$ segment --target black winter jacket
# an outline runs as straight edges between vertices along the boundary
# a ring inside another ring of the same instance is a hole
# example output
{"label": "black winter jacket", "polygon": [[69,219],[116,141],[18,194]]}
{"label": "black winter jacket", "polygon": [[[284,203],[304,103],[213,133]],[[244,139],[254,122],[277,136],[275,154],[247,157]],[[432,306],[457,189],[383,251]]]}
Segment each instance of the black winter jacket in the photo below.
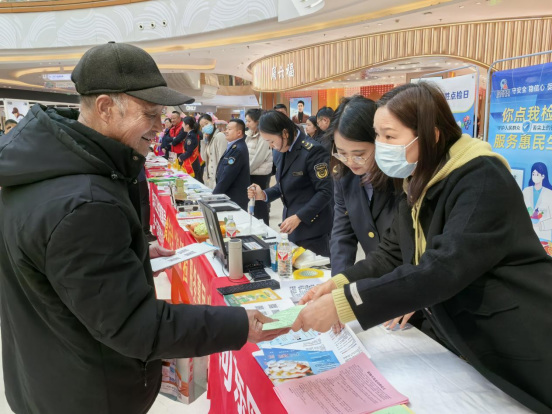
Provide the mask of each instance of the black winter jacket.
{"label": "black winter jacket", "polygon": [[552,258],[547,255],[534,231],[519,188],[511,174],[497,158],[479,157],[467,163],[429,189],[420,208],[420,221],[427,243],[418,265],[412,265],[415,249],[413,223],[410,207],[403,201],[391,228],[376,251],[343,273],[352,284],[345,285],[345,295],[363,329],[422,308],[440,337],[454,350],[465,358],[493,383],[507,393],[538,413],[552,413],[552,274]]}
{"label": "black winter jacket", "polygon": [[245,343],[248,331],[247,315],[243,309],[187,305],[172,305],[156,299],[147,245],[140,225],[138,190],[135,179],[144,163],[144,158],[132,149],[77,122],[75,111],[63,113],[35,105],[16,130],[0,143],[0,278],[3,366],[6,395],[11,408],[17,413],[66,414],[146,413],[155,399],[161,383],[161,358],[188,357],[239,348]]}

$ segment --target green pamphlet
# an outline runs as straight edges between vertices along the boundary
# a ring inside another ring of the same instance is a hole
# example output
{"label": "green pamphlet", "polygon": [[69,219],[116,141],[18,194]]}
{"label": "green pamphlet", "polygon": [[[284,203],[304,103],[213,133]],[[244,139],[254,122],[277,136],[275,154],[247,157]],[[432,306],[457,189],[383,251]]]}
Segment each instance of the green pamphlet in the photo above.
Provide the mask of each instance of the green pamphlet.
{"label": "green pamphlet", "polygon": [[299,313],[305,305],[298,305],[293,307],[276,313],[270,316],[273,319],[277,320],[276,322],[272,322],[263,324],[263,331],[276,329],[287,328],[292,326],[296,319]]}

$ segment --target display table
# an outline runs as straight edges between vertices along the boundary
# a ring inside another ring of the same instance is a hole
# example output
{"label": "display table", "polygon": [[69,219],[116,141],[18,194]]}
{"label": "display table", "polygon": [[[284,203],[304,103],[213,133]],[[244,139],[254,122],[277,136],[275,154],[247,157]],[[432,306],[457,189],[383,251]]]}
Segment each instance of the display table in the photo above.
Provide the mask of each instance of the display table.
{"label": "display table", "polygon": [[[409,407],[417,414],[439,414],[443,413],[474,414],[486,413],[517,414],[533,412],[524,407],[495,387],[467,363],[415,328],[404,331],[389,332],[379,326],[363,332],[358,322],[353,322],[351,326],[370,354],[373,363],[396,389],[410,399]],[[286,414],[285,410],[273,390],[272,384],[252,355],[259,348],[255,345],[248,343],[240,350],[211,355],[208,379],[208,397],[211,401],[210,414]],[[168,276],[171,282],[171,298],[174,303],[183,303],[224,305],[224,300],[215,288],[232,284],[219,262],[211,254],[190,260],[174,267]],[[177,248],[195,242],[192,236],[180,227],[169,197],[159,195],[156,185],[151,185],[152,230],[159,240],[160,245],[170,248]],[[248,219],[247,212],[232,212],[239,229],[244,227]],[[278,234],[267,227],[265,231],[271,236]]]}

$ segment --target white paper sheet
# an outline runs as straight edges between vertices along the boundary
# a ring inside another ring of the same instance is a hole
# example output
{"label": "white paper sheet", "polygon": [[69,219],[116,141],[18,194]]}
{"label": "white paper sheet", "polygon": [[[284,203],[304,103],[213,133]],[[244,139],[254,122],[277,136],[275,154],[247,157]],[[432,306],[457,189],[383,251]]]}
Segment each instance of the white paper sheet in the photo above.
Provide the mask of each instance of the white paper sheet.
{"label": "white paper sheet", "polygon": [[166,257],[161,257],[150,260],[153,272],[168,268],[174,265],[190,259],[218,249],[217,247],[211,245],[204,242],[205,243],[198,243],[189,245],[176,250],[175,255]]}

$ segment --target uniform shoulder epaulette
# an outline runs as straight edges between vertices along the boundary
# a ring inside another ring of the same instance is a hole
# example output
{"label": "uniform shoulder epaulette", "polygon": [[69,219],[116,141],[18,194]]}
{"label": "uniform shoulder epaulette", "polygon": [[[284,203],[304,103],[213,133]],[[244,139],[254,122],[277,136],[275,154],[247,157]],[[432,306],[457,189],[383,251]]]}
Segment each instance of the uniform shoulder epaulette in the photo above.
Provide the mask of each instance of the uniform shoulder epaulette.
{"label": "uniform shoulder epaulette", "polygon": [[301,144],[305,149],[310,150],[313,146],[313,144],[312,143],[305,140],[303,140],[302,139]]}

